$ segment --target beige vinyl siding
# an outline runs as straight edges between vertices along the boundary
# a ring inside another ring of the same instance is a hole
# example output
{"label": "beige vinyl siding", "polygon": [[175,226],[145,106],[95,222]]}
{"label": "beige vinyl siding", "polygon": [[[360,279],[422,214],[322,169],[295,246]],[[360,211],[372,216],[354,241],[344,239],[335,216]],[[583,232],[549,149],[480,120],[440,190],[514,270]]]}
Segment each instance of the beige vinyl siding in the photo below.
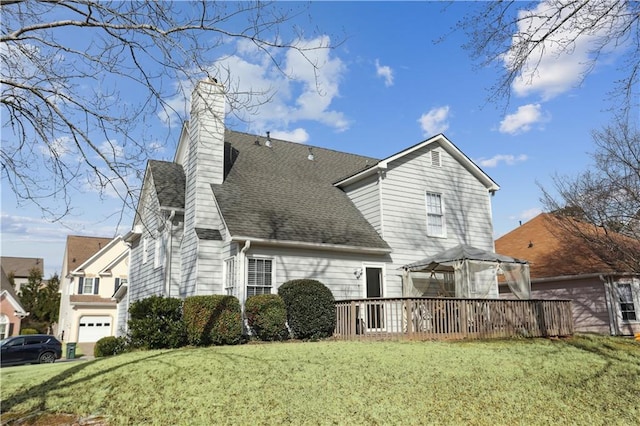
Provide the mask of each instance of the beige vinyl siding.
{"label": "beige vinyl siding", "polygon": [[[383,216],[384,238],[393,249],[393,269],[460,244],[466,244],[487,250],[493,250],[493,233],[489,192],[485,186],[438,144],[433,144],[401,157],[391,163],[382,182]],[[444,207],[446,228],[446,238],[427,236],[426,192],[441,194]],[[437,167],[431,164],[431,157],[429,150],[436,147],[440,153],[441,166]]]}
{"label": "beige vinyl siding", "polygon": [[378,183],[378,174],[368,177],[345,188],[345,192],[351,200],[360,211],[368,222],[372,225],[381,236],[383,235],[382,223],[380,213],[380,195]]}
{"label": "beige vinyl siding", "polygon": [[609,315],[607,307],[605,288],[604,283],[597,277],[574,280],[566,280],[543,283],[532,282],[532,293],[531,297],[534,299],[572,299],[572,305],[575,332],[591,332],[605,334],[610,334]]}
{"label": "beige vinyl siding", "polygon": [[[365,263],[385,263],[389,260],[388,256],[333,252],[318,250],[313,250],[270,247],[263,247],[252,245],[246,256],[264,257],[274,259],[275,281],[272,292],[277,294],[277,288],[286,281],[306,278],[318,280],[330,288],[334,296],[338,300],[363,297],[365,289],[364,275],[357,279],[354,273],[357,269],[361,269]],[[397,296],[401,291],[396,280],[391,280],[391,284],[385,281],[385,296],[390,297]],[[387,280],[392,275],[400,272],[386,268]]]}

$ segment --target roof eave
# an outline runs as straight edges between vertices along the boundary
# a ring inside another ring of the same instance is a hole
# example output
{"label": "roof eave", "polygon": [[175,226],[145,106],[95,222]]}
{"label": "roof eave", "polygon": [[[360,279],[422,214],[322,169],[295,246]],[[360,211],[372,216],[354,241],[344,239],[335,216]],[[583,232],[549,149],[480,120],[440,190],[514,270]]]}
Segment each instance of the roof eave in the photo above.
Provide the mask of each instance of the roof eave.
{"label": "roof eave", "polygon": [[319,250],[371,254],[388,254],[392,252],[392,248],[367,247],[348,245],[344,245],[324,243],[315,243],[295,241],[264,239],[245,236],[233,236],[230,241],[237,242],[242,242],[251,241],[251,243],[272,246],[277,246],[289,248],[314,249]]}

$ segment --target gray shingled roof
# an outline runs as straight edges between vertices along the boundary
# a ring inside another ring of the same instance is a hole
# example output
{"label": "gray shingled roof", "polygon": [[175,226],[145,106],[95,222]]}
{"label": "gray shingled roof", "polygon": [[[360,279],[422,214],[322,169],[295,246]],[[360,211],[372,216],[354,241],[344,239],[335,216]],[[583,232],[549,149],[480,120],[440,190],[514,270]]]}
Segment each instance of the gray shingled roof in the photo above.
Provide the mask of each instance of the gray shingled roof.
{"label": "gray shingled roof", "polygon": [[313,147],[314,161],[309,161],[309,146],[274,139],[272,148],[266,147],[262,136],[260,145],[255,144],[256,136],[227,130],[225,151],[235,160],[225,166],[228,172],[223,184],[211,186],[232,236],[242,236],[265,239],[344,245],[373,248],[390,248],[342,190],[333,186],[338,180],[379,163],[377,159],[320,148]]}
{"label": "gray shingled roof", "polygon": [[153,160],[149,160],[148,167],[153,179],[159,203],[161,207],[178,208],[184,209],[185,199],[185,191],[186,181],[184,171],[182,166],[176,163]]}
{"label": "gray shingled roof", "polygon": [[219,230],[215,229],[199,228],[195,228],[195,231],[198,238],[202,240],[213,240],[220,241],[222,240],[222,236]]}

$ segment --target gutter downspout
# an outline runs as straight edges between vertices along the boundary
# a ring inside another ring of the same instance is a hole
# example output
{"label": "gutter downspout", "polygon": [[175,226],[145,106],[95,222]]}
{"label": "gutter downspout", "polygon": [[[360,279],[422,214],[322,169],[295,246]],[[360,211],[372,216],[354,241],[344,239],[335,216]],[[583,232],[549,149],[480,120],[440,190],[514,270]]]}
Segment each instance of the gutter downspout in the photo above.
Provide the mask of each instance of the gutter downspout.
{"label": "gutter downspout", "polygon": [[169,248],[165,261],[166,265],[165,272],[166,270],[166,293],[167,297],[171,297],[170,293],[171,289],[172,257],[173,233],[173,219],[175,216],[176,211],[173,208],[166,222],[168,222],[169,240],[168,244]]}
{"label": "gutter downspout", "polygon": [[246,297],[246,287],[247,271],[245,266],[246,264],[246,253],[250,248],[251,244],[251,240],[246,240],[243,247],[240,252],[240,264],[241,270],[240,277],[241,275],[240,285],[238,290],[238,294],[242,310],[244,313],[244,304]]}

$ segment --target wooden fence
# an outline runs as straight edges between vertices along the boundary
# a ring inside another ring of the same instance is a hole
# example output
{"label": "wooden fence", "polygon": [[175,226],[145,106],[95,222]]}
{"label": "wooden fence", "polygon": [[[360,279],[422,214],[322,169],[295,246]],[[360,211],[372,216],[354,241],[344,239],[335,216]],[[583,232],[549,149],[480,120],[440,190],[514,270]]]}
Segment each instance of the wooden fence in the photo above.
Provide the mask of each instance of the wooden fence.
{"label": "wooden fence", "polygon": [[573,334],[573,324],[570,300],[520,300],[486,299],[422,298],[381,298],[379,299],[356,299],[336,302],[336,311],[337,321],[334,337],[346,340],[371,339],[412,339],[419,340],[442,339],[463,339],[523,336],[530,337],[568,336]]}

